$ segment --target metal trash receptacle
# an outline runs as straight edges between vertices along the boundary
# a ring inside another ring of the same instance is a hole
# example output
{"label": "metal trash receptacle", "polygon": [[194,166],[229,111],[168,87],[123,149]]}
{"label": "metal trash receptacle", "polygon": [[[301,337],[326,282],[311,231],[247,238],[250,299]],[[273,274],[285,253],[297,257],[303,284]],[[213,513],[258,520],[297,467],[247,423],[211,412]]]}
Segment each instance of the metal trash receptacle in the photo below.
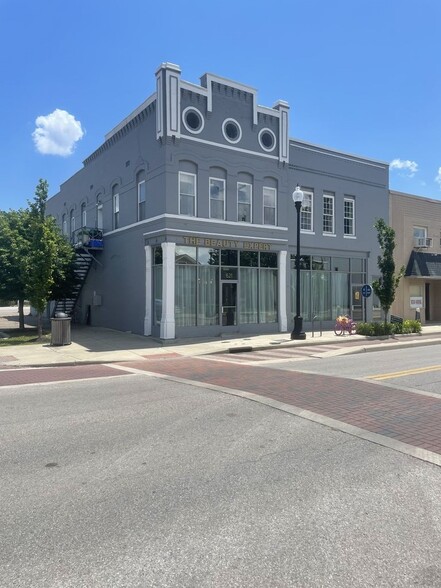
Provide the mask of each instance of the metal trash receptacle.
{"label": "metal trash receptacle", "polygon": [[67,345],[71,344],[71,318],[64,313],[57,313],[55,317],[51,319],[51,346],[56,346]]}

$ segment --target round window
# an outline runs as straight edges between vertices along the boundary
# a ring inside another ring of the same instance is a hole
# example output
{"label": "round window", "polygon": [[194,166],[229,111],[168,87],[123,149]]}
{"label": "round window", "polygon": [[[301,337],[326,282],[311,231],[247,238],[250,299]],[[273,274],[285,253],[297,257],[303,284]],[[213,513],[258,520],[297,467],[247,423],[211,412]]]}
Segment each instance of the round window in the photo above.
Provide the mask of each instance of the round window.
{"label": "round window", "polygon": [[186,129],[193,134],[197,134],[201,132],[204,126],[204,120],[200,111],[193,107],[187,107],[183,112],[183,122]]}
{"label": "round window", "polygon": [[238,122],[233,119],[226,119],[223,124],[222,129],[224,136],[228,141],[232,143],[236,143],[240,141],[242,135],[242,131],[240,126]]}
{"label": "round window", "polygon": [[259,142],[261,147],[266,151],[271,151],[275,148],[276,142],[276,138],[274,132],[269,129],[265,128],[259,132]]}

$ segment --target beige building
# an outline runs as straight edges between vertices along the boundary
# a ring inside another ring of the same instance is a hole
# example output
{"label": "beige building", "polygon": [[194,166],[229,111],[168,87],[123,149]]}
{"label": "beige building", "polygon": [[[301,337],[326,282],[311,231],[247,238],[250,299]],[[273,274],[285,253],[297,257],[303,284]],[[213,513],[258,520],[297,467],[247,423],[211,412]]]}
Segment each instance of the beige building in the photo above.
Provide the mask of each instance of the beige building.
{"label": "beige building", "polygon": [[397,269],[404,265],[405,274],[401,281],[396,294],[396,298],[390,313],[406,319],[414,319],[419,308],[422,323],[441,321],[441,201],[398,192],[390,191],[390,224],[396,234],[396,246],[394,257]]}

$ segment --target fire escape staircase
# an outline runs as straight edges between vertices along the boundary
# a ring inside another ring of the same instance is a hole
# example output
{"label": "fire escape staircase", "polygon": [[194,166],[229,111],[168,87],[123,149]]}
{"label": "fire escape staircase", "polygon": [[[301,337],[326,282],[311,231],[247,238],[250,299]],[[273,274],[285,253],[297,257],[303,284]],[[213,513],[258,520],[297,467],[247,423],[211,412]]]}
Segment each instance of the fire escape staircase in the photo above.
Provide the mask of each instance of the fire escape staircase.
{"label": "fire escape staircase", "polygon": [[102,231],[95,229],[89,229],[83,228],[76,231],[72,237],[72,241],[76,254],[74,262],[74,272],[76,279],[76,283],[72,290],[70,297],[57,301],[53,312],[54,317],[58,313],[62,312],[70,317],[74,317],[74,311],[91,266],[94,261],[100,265],[102,265],[96,258],[91,251],[95,250],[99,251],[103,249]]}

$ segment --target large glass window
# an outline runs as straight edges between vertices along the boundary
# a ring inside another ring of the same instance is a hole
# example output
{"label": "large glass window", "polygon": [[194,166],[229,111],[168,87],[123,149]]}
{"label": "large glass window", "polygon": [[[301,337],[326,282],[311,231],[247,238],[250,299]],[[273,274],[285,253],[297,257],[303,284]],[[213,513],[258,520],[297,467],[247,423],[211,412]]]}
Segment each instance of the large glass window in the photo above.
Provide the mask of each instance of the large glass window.
{"label": "large glass window", "polygon": [[354,198],[350,197],[344,197],[344,236],[355,236],[355,202]]}
{"label": "large glass window", "polygon": [[243,222],[252,222],[252,185],[247,183],[239,182],[237,184],[237,191],[238,213],[238,221]]}
{"label": "large glass window", "polygon": [[325,193],[323,197],[323,234],[334,234],[335,231],[334,226],[334,195],[329,193]]}
{"label": "large glass window", "polygon": [[183,172],[179,172],[179,213],[185,215],[192,216],[196,216],[196,175],[194,174]]}
{"label": "large glass window", "polygon": [[304,198],[302,204],[300,219],[300,225],[302,231],[313,232],[313,192],[309,190],[303,190]]}
{"label": "large glass window", "polygon": [[210,203],[210,218],[225,220],[225,180],[216,178],[210,178],[209,181]]}
{"label": "large glass window", "polygon": [[158,246],[153,249],[153,286],[154,308],[154,324],[159,325],[161,321],[162,315],[162,281],[163,269],[162,265],[163,261],[162,251],[162,247]]}
{"label": "large glass window", "polygon": [[277,213],[276,205],[277,203],[277,191],[275,188],[265,187],[263,189],[263,220],[264,224],[271,225],[276,225]]}

